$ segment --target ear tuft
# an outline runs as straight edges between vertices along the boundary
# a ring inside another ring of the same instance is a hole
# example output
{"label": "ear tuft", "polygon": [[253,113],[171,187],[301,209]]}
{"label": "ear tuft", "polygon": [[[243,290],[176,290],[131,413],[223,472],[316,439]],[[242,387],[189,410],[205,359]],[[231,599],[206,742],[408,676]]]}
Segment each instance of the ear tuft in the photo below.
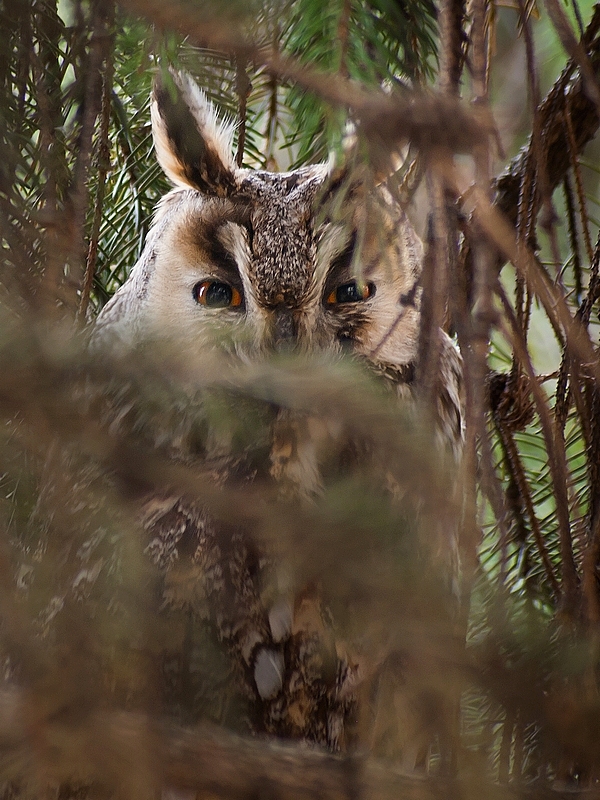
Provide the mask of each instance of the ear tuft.
{"label": "ear tuft", "polygon": [[160,78],[156,80],[152,95],[151,111],[153,137],[158,160],[165,173],[174,184],[194,188],[209,195],[226,196],[235,189],[235,175],[236,167],[232,152],[232,140],[235,127],[232,123],[220,120],[215,108],[204,93],[187,73],[171,71],[166,79],[170,84]]}

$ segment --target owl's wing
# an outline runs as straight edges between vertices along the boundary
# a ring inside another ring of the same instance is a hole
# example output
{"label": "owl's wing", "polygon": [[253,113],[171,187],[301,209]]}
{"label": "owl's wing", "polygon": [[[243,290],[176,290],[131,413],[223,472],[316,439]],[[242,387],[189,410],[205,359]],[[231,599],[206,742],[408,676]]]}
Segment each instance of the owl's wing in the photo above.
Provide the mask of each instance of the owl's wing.
{"label": "owl's wing", "polygon": [[307,590],[290,601],[282,598],[267,603],[262,595],[266,572],[271,565],[247,528],[214,520],[199,504],[181,497],[153,494],[144,500],[139,516],[147,538],[146,550],[161,574],[161,614],[170,634],[161,659],[169,707],[187,720],[209,718],[237,729],[314,742],[335,750],[341,747],[345,715],[351,704],[340,690],[348,667],[336,654],[335,638],[317,591]]}

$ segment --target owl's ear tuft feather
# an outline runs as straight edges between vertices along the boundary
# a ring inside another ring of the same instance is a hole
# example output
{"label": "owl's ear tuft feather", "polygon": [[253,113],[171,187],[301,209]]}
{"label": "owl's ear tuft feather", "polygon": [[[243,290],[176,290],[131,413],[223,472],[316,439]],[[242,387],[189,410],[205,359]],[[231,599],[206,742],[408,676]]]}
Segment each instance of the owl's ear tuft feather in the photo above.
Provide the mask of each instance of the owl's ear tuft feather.
{"label": "owl's ear tuft feather", "polygon": [[233,124],[219,119],[216,109],[187,73],[172,71],[156,79],[152,94],[151,112],[153,136],[158,160],[164,171],[174,184],[193,188],[210,195],[226,196],[234,190],[236,169],[232,152]]}

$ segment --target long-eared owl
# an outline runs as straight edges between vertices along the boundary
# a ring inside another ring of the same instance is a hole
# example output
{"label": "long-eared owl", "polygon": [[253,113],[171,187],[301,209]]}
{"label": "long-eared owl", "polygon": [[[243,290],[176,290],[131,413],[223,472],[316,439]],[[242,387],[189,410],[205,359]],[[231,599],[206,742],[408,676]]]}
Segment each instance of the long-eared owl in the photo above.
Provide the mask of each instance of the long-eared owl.
{"label": "long-eared owl", "polygon": [[[174,187],[160,202],[142,255],[123,286],[101,312],[92,335],[92,346],[125,354],[148,342],[166,342],[180,357],[162,368],[193,393],[195,380],[221,363],[251,365],[275,357],[353,358],[406,402],[413,396],[419,335],[421,243],[397,202],[386,188],[343,166],[316,165],[282,173],[238,167],[231,151],[234,127],[222,121],[204,94],[186,74],[174,73],[154,88],[152,100],[153,133],[158,160]],[[251,525],[215,520],[201,499],[156,485],[139,502],[139,517],[147,539],[147,551],[164,576],[165,609],[193,615],[194,597],[201,594],[199,617],[207,618],[234,674],[252,730],[324,744],[334,750],[344,747],[348,715],[360,717],[355,708],[359,668],[336,638],[336,628],[317,585],[289,588],[280,574],[277,591],[264,592],[264,571],[278,575],[276,556],[252,536]],[[343,436],[332,421],[320,419],[318,414],[270,403],[271,420],[266,444],[264,473],[280,503],[311,504],[324,483],[323,452]],[[449,338],[440,330],[440,368],[442,376],[437,423],[440,435],[456,450],[461,439],[460,356]],[[212,433],[200,460],[211,468],[215,486],[225,485],[233,473],[251,483],[257,471],[234,460],[226,434]],[[173,443],[173,458],[190,461],[189,455]]]}

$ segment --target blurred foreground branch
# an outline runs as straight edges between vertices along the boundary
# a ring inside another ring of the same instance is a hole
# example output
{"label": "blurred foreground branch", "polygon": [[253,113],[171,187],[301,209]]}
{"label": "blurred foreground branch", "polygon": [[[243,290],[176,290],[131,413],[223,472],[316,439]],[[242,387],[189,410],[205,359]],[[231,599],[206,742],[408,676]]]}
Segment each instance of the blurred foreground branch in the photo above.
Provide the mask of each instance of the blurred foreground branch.
{"label": "blurred foreground branch", "polygon": [[[489,800],[510,800],[521,797],[537,800],[560,800],[573,797],[573,792],[562,792],[549,789],[530,789],[524,792],[473,779],[420,778],[406,774],[372,758],[332,756],[322,752],[276,742],[252,740],[229,733],[215,726],[204,725],[191,729],[157,721],[140,714],[115,712],[95,715],[87,719],[71,739],[65,739],[61,724],[49,723],[43,729],[45,743],[53,758],[49,777],[56,784],[79,786],[85,781],[105,790],[140,788],[139,780],[144,769],[143,784],[148,791],[169,788],[168,797],[188,798],[190,791],[196,796],[245,800],[261,797],[283,800],[434,800],[444,797],[485,797]],[[26,764],[28,747],[22,724],[23,699],[16,690],[0,692],[0,758],[5,764]],[[85,751],[86,772],[73,774],[73,764],[81,762]],[[600,795],[598,791],[586,791],[584,797],[593,800]],[[124,775],[129,776],[129,786],[123,786]]]}
{"label": "blurred foreground branch", "polygon": [[196,45],[234,54],[239,58],[267,68],[268,72],[295,83],[318,96],[332,105],[348,109],[359,122],[364,133],[381,146],[388,147],[409,141],[420,149],[445,148],[453,152],[468,152],[485,138],[486,133],[478,123],[468,107],[453,98],[434,94],[405,96],[364,89],[339,74],[326,73],[301,63],[294,58],[245,38],[235,25],[224,25],[223,20],[203,17],[194,7],[182,2],[166,5],[158,0],[122,0],[121,4],[128,11],[145,16],[161,29],[181,31]]}

